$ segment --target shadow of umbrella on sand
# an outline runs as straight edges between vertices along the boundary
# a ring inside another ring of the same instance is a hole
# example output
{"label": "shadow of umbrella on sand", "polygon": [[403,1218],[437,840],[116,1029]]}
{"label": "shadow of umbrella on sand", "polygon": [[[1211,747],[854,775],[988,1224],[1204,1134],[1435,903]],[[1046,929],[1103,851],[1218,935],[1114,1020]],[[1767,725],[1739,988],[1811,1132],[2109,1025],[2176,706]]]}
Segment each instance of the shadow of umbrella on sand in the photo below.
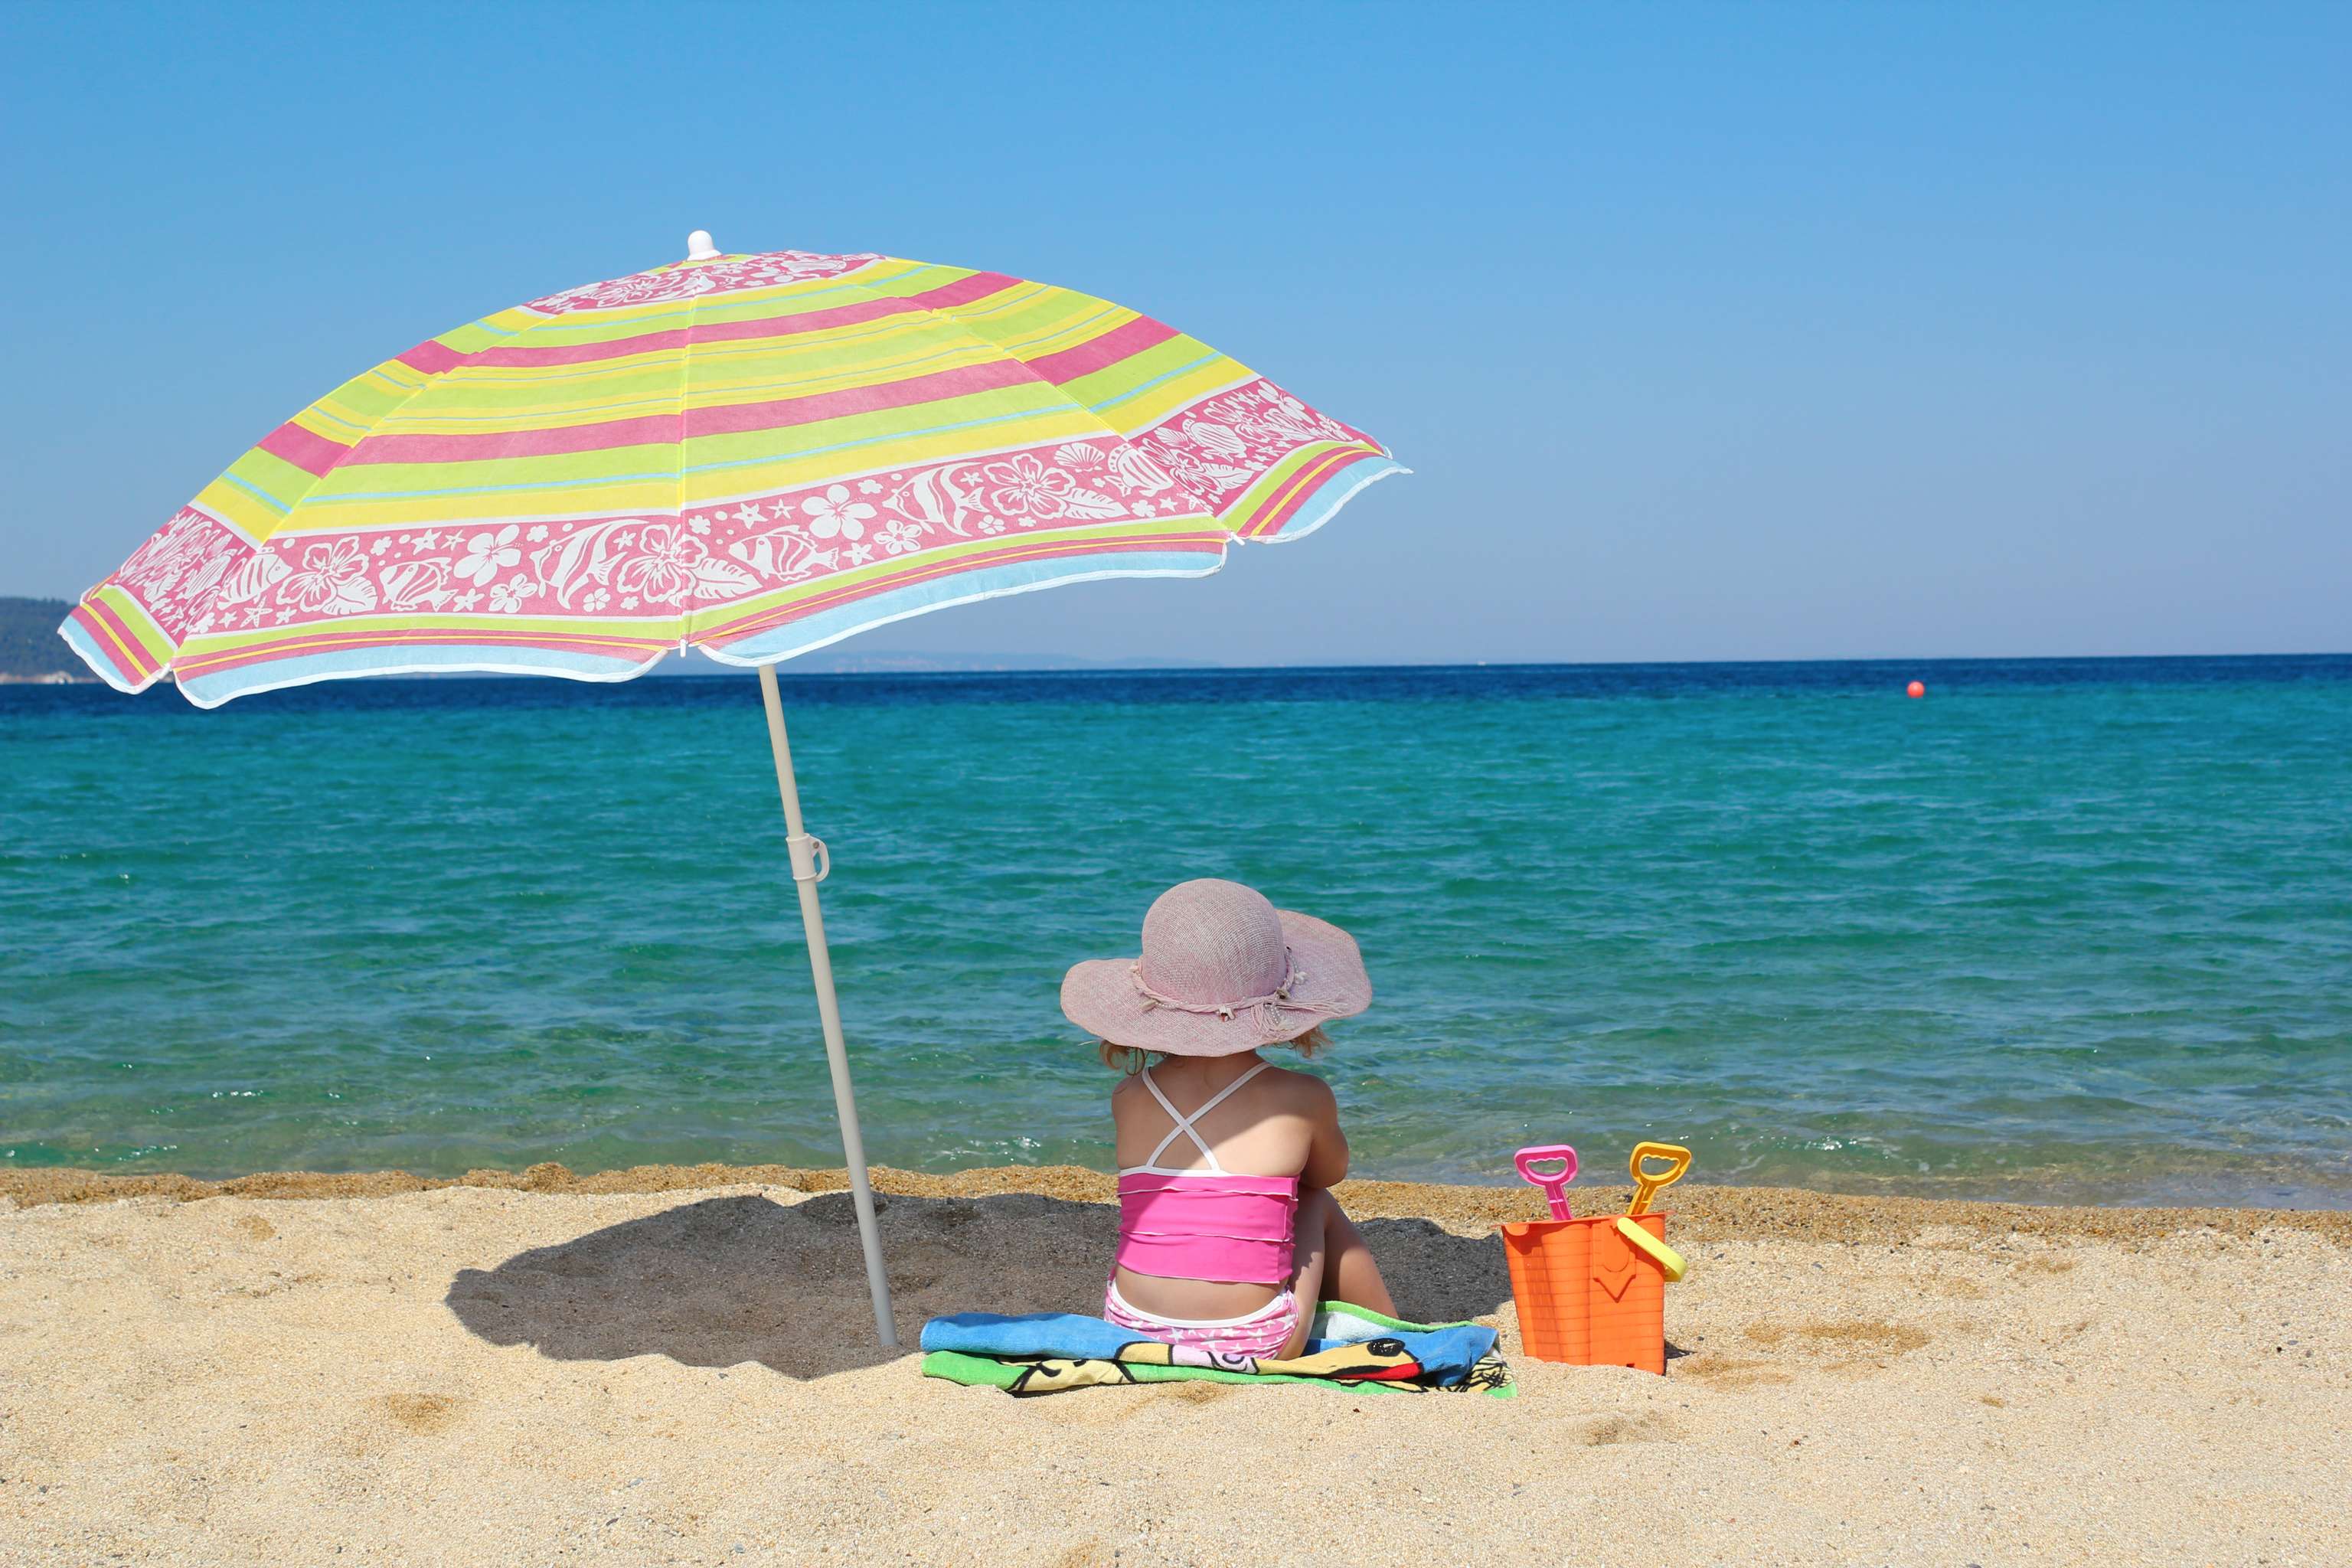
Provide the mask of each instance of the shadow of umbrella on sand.
{"label": "shadow of umbrella on sand", "polygon": [[1366,485],[1402,470],[1384,447],[1202,343],[1139,313],[1076,292],[994,273],[874,255],[722,254],[698,230],[685,261],[546,296],[446,331],[346,382],[263,437],[75,606],[59,633],[109,684],[136,693],[168,675],[201,708],[256,691],[347,677],[464,670],[624,680],[687,647],[759,672],[876,1326],[883,1347],[897,1339],[817,894],[830,857],[803,823],[773,668],[777,661],[928,610],[1100,577],[1207,575],[1234,543],[1303,538]]}
{"label": "shadow of umbrella on sand", "polygon": [[[653,1352],[692,1366],[726,1367],[754,1361],[792,1377],[810,1379],[872,1363],[879,1353],[863,1333],[845,1331],[835,1308],[860,1268],[856,1208],[845,1193],[817,1195],[790,1205],[753,1193],[694,1201],[510,1258],[492,1269],[463,1269],[445,1298],[452,1312],[475,1335],[498,1346],[530,1345],[554,1360],[621,1360]],[[974,1198],[886,1197],[877,1201],[879,1237],[891,1254],[900,1300],[929,1314],[971,1307],[975,1292],[1008,1289],[1027,1310],[1091,1313],[1100,1307],[1104,1266],[1118,1232],[1116,1207],[1024,1193]],[[1494,1313],[1509,1293],[1503,1255],[1489,1238],[1455,1236],[1423,1219],[1371,1219],[1363,1225],[1398,1292],[1437,1321]]]}

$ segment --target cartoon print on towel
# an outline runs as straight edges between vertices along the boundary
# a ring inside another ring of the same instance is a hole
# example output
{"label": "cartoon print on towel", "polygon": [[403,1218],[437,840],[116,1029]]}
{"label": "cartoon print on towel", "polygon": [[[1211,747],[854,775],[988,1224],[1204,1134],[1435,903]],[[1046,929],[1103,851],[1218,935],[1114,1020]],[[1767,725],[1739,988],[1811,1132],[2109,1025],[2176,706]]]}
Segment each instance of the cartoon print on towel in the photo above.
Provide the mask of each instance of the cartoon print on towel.
{"label": "cartoon print on towel", "polygon": [[1138,1383],[1137,1367],[1190,1367],[1248,1375],[1309,1377],[1345,1382],[1381,1381],[1408,1384],[1423,1372],[1400,1338],[1378,1338],[1360,1343],[1339,1344],[1293,1359],[1246,1356],[1142,1338],[1120,1349],[1115,1359],[1045,1357],[1028,1363],[1006,1388],[1009,1394],[1026,1396],[1087,1386]]}

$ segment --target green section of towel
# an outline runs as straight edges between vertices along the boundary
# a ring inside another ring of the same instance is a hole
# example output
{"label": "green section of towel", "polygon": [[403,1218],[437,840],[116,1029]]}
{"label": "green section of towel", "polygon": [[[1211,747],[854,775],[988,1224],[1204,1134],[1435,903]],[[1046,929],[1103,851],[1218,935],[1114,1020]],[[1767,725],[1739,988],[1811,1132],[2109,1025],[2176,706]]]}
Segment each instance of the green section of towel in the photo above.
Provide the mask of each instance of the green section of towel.
{"label": "green section of towel", "polygon": [[1011,1388],[1024,1369],[1026,1364],[955,1352],[931,1352],[924,1354],[919,1364],[922,1376],[940,1378],[968,1386]]}

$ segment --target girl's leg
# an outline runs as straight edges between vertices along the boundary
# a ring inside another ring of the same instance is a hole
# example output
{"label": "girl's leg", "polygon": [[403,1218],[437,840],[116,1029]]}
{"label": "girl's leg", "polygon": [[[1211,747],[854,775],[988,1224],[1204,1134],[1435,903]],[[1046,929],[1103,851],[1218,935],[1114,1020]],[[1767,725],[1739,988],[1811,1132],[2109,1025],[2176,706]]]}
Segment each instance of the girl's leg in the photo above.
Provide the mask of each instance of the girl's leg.
{"label": "girl's leg", "polygon": [[1323,1297],[1343,1300],[1390,1317],[1397,1316],[1393,1302],[1371,1253],[1360,1232],[1328,1194],[1321,1194],[1329,1206],[1324,1221],[1325,1265],[1321,1282]]}
{"label": "girl's leg", "polygon": [[1397,1312],[1367,1244],[1328,1191],[1316,1189],[1301,1195],[1296,1222],[1294,1291],[1300,1320],[1282,1354],[1297,1355],[1307,1342],[1316,1308],[1323,1299],[1338,1299],[1392,1317]]}

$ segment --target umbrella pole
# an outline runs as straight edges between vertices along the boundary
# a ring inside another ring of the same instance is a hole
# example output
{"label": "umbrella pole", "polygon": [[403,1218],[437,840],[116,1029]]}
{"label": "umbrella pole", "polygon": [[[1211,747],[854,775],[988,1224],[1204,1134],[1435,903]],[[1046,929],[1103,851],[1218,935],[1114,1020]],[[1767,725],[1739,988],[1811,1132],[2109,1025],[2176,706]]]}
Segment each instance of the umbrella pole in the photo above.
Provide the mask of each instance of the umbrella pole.
{"label": "umbrella pole", "polygon": [[822,842],[809,836],[804,828],[773,665],[763,662],[757,668],[788,835],[788,848],[805,931],[814,982],[877,1329],[882,1347],[895,1350],[898,1342],[880,1244],[817,889],[830,864]]}

